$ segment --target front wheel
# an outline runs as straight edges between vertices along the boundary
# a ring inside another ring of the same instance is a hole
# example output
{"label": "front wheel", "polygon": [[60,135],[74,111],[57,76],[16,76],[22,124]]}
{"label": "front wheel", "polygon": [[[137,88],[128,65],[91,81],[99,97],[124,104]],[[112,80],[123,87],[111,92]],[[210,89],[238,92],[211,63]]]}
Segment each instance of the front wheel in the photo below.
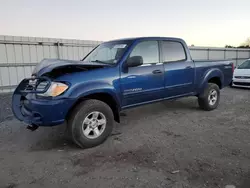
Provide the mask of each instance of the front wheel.
{"label": "front wheel", "polygon": [[87,148],[97,146],[105,141],[112,131],[114,118],[113,113],[110,107],[105,103],[101,101],[97,100],[87,100],[82,102],[74,109],[69,118],[68,123],[68,128],[73,141],[82,148]]}
{"label": "front wheel", "polygon": [[201,109],[209,111],[216,109],[219,103],[220,99],[220,91],[219,86],[213,83],[208,83],[207,86],[204,91],[203,94],[198,97],[198,102]]}

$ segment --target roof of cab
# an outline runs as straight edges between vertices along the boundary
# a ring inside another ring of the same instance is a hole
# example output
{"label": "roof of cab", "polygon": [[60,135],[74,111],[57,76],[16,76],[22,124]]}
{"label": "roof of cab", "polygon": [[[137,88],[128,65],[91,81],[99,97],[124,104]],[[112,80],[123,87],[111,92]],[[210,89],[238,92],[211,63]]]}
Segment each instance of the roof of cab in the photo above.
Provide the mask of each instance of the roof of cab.
{"label": "roof of cab", "polygon": [[180,38],[170,37],[135,37],[133,38],[125,38],[117,39],[109,41],[108,42],[120,41],[124,41],[128,40],[132,41],[139,40],[171,40],[184,42],[184,40]]}

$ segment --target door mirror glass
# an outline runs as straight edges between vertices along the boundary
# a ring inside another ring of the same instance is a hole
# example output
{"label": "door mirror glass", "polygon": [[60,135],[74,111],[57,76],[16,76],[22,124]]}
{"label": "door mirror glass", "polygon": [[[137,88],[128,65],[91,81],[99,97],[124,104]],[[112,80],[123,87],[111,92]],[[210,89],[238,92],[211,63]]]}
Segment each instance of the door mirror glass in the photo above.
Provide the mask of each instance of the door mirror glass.
{"label": "door mirror glass", "polygon": [[127,63],[127,67],[134,67],[139,66],[143,64],[143,60],[142,56],[133,56],[129,58],[128,57]]}

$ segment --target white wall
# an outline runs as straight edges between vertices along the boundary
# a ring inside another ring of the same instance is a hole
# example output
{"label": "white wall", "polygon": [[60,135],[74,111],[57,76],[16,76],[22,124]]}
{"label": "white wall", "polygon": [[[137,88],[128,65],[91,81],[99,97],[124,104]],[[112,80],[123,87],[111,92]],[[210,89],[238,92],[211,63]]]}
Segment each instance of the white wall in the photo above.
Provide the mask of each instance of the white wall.
{"label": "white wall", "polygon": [[[100,41],[82,40],[59,39],[51,38],[26,37],[12,36],[0,36],[0,92],[7,92],[12,91],[15,87],[23,78],[31,76],[31,73],[37,63],[41,61],[44,58],[56,58],[78,60],[82,59],[87,53],[100,43]],[[190,47],[190,51],[193,59],[196,60],[218,60],[229,59],[233,61],[235,65],[240,64],[244,60],[250,57],[250,50],[244,49],[234,49],[218,48],[196,47]]]}

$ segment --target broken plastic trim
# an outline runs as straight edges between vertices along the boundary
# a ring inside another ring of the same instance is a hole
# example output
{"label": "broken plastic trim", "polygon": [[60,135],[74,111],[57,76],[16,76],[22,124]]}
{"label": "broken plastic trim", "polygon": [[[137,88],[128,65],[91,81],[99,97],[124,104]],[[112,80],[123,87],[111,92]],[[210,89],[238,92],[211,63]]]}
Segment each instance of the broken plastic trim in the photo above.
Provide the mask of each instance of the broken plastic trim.
{"label": "broken plastic trim", "polygon": [[[45,93],[49,88],[51,84],[51,80],[49,78],[45,77],[38,77],[36,78],[28,78],[23,80],[20,84],[22,88],[20,91],[22,93]],[[36,91],[36,87],[37,87],[39,83],[44,82],[42,81],[46,81],[48,83],[45,88],[41,91]],[[30,85],[29,81],[35,81],[36,79],[36,81],[35,85]],[[27,86],[28,88],[29,86],[33,88],[31,89],[33,90],[27,89]]]}
{"label": "broken plastic trim", "polygon": [[39,126],[32,124],[33,125],[28,125],[27,128],[28,130],[33,131],[37,130],[39,127]]}

